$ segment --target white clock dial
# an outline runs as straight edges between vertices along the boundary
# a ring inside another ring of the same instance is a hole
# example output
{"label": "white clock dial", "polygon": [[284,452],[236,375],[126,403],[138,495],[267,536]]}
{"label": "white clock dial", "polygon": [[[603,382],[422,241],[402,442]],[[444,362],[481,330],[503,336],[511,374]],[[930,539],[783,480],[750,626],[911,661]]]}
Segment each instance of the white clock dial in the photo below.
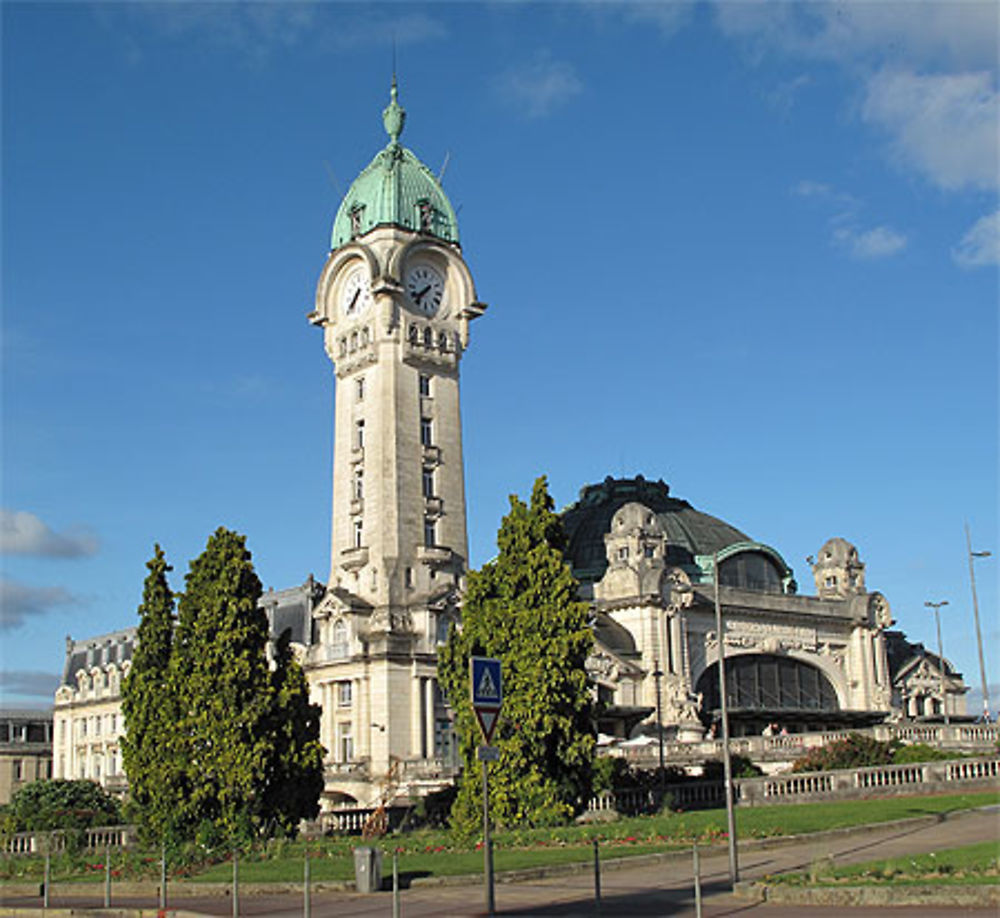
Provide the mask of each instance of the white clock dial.
{"label": "white clock dial", "polygon": [[437,312],[443,301],[445,286],[444,278],[435,268],[425,264],[418,264],[407,271],[405,286],[410,302],[418,312],[430,316]]}
{"label": "white clock dial", "polygon": [[349,274],[344,283],[341,294],[341,307],[343,314],[347,317],[353,317],[361,314],[372,304],[372,296],[370,282],[367,272],[363,267],[357,267]]}

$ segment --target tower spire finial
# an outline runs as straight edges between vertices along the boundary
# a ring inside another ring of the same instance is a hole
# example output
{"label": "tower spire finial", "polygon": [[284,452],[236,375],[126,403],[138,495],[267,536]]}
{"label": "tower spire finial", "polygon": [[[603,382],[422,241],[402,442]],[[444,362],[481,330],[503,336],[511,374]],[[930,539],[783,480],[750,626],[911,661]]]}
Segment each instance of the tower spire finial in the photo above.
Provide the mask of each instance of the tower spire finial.
{"label": "tower spire finial", "polygon": [[394,67],[390,93],[390,102],[383,112],[383,121],[384,127],[390,138],[390,146],[397,146],[405,121],[405,110],[399,105],[397,100],[398,96],[397,81]]}

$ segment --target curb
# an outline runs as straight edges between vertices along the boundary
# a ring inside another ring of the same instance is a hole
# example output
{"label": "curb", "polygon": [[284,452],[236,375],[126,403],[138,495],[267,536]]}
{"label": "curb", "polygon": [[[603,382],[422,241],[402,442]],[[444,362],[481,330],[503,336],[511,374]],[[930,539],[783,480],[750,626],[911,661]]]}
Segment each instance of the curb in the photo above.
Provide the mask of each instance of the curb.
{"label": "curb", "polygon": [[793,888],[780,885],[769,885],[752,881],[743,881],[736,884],[733,895],[747,902],[786,905],[864,907],[939,906],[974,908],[1000,907],[1000,885],[903,885]]}

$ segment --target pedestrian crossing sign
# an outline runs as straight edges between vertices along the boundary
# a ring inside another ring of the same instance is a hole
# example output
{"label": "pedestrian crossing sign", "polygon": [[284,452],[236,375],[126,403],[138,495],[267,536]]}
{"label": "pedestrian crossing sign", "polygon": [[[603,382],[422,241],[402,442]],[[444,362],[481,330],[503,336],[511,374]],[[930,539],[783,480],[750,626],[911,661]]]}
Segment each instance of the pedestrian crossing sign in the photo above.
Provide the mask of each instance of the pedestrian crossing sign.
{"label": "pedestrian crossing sign", "polygon": [[500,659],[473,656],[470,660],[470,685],[473,708],[478,720],[486,743],[490,743],[502,705],[502,681]]}

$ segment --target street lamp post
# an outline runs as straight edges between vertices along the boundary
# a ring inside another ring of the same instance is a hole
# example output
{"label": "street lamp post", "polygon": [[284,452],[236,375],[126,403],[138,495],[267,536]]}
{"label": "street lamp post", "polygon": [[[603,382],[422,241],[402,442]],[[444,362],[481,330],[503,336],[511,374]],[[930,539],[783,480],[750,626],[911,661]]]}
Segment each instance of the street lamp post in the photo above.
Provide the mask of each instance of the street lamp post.
{"label": "street lamp post", "polygon": [[731,885],[734,889],[739,879],[737,855],[737,847],[729,734],[725,669],[725,646],[722,619],[718,552],[713,555],[713,572],[715,583],[715,615],[718,646],[719,688],[720,696],[720,715],[722,730],[722,742],[727,820],[729,867]]}
{"label": "street lamp post", "polygon": [[656,695],[656,708],[659,756],[659,783],[662,791],[665,785],[664,747],[662,717],[661,716],[661,688],[660,684],[663,673],[660,669],[659,661],[655,659],[653,676],[655,681]]}
{"label": "street lamp post", "polygon": [[970,581],[972,593],[974,616],[983,699],[984,722],[988,722],[990,715],[990,705],[981,631],[974,571],[974,559],[992,556],[990,551],[973,552],[971,544],[971,537],[968,523],[966,521],[965,528],[969,565]]}
{"label": "street lamp post", "polygon": [[934,610],[938,643],[939,658],[940,689],[942,701],[942,708],[945,725],[950,724],[945,683],[945,664],[943,652],[943,643],[940,624],[939,609],[944,606],[949,605],[947,600],[936,602],[925,602],[924,605]]}

